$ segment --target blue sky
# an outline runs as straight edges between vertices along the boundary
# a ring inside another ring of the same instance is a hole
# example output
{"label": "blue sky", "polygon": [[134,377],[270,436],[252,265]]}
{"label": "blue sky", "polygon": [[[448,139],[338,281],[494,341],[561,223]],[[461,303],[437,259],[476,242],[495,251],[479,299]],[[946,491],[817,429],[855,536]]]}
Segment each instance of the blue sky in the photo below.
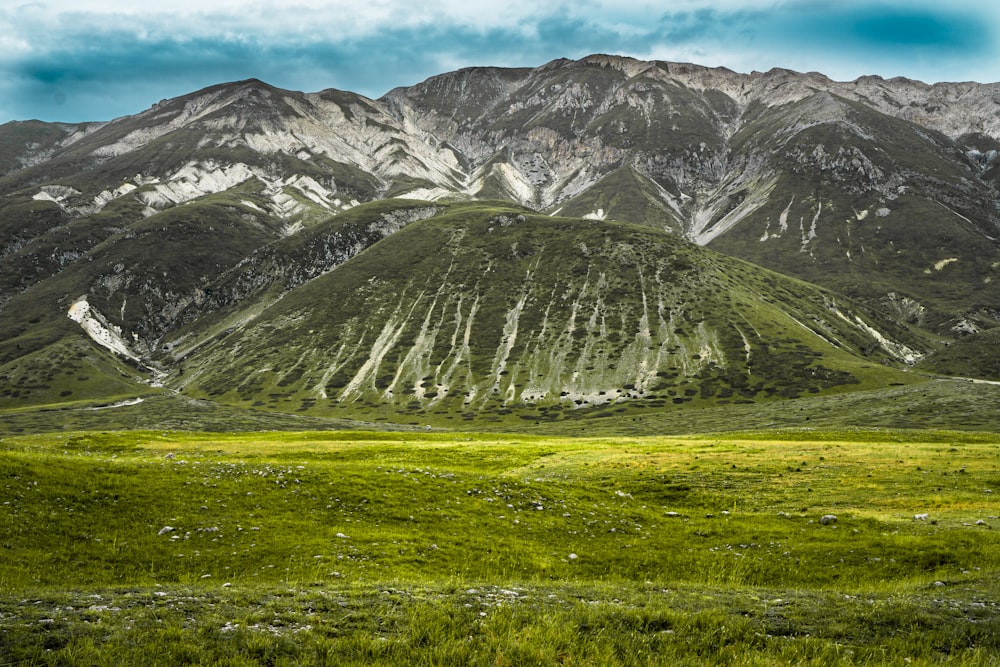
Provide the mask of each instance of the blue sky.
{"label": "blue sky", "polygon": [[578,58],[593,53],[615,53],[639,58],[690,62],[747,72],[775,67],[820,72],[840,81],[864,75],[903,76],[924,81],[1000,81],[1000,3],[984,0],[666,0],[550,0],[481,1],[349,0],[163,0],[147,9],[122,0],[7,0],[0,9],[0,122],[35,118],[50,121],[104,120],[141,111],[160,99],[181,95],[215,83],[255,77],[282,88],[309,91],[340,87],[376,98],[395,86],[414,84],[435,74],[473,65],[536,66],[558,57]]}

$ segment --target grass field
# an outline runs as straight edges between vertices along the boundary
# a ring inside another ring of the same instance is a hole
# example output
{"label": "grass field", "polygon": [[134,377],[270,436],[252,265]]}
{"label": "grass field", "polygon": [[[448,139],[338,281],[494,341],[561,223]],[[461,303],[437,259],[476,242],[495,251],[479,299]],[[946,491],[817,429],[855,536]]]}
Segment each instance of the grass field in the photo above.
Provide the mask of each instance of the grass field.
{"label": "grass field", "polygon": [[[573,436],[640,437],[654,435],[679,435],[747,430],[808,429],[827,431],[842,431],[863,428],[913,431],[916,439],[923,430],[1000,432],[1000,383],[976,383],[959,379],[936,379],[923,377],[922,381],[875,390],[813,395],[793,400],[766,400],[745,404],[694,406],[665,410],[648,408],[635,401],[577,411],[560,421],[539,421],[537,413],[527,415],[515,407],[505,416],[476,421],[468,426],[470,430],[543,434],[551,437]],[[435,420],[434,415],[414,415],[406,424],[368,421],[373,415],[363,411],[348,414],[346,419],[246,408],[183,396],[151,388],[141,393],[127,393],[99,400],[83,400],[0,410],[0,437],[11,435],[107,430],[216,431],[423,430],[427,425],[445,427],[455,421]]]}
{"label": "grass field", "polygon": [[637,664],[996,664],[1000,657],[1000,506],[1000,438],[989,433],[856,431],[671,438],[558,438],[507,435],[367,432],[200,434],[169,432],[90,432],[4,437],[0,445],[0,664]]}

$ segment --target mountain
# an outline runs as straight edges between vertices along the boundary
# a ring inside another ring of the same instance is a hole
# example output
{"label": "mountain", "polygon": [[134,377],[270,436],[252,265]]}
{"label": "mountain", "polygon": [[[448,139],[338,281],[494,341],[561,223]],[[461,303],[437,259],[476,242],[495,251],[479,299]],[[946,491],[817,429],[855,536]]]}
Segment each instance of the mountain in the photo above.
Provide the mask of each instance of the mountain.
{"label": "mountain", "polygon": [[864,78],[846,84],[784,70],[747,74],[689,65],[594,56],[524,69],[475,68],[449,73],[374,100],[345,91],[293,92],[252,80],[214,86],[110,122],[75,125],[30,121],[0,125],[0,409],[77,404],[163,391],[253,409],[392,421],[559,420],[601,410],[671,410],[853,391],[913,382],[917,370],[997,379],[1000,260],[999,86]]}
{"label": "mountain", "polygon": [[870,77],[839,84],[819,75],[776,70],[745,75],[724,70],[595,55],[580,61],[557,61],[533,70],[474,69],[441,75],[412,88],[391,91],[385,98],[396,112],[454,148],[473,171],[470,195],[504,197],[550,213],[632,221],[669,229],[693,241],[810,281],[821,282],[874,305],[893,309],[904,299],[920,312],[921,323],[943,334],[951,328],[995,327],[999,293],[985,287],[996,277],[1000,228],[995,161],[1000,128],[1000,85],[946,84],[931,86],[905,80]]}

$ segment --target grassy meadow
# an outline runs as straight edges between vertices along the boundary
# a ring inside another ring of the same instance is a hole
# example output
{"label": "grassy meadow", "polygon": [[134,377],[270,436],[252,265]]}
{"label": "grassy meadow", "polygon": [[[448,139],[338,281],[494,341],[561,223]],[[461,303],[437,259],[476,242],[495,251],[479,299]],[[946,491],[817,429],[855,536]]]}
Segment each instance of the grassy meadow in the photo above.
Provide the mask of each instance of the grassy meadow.
{"label": "grassy meadow", "polygon": [[582,664],[996,664],[1000,659],[1000,505],[1000,438],[991,434],[947,432],[783,432],[680,437],[568,438],[495,434],[335,432],[212,434],[149,431],[60,433],[2,437],[0,453],[0,664],[446,664],[533,665]]}

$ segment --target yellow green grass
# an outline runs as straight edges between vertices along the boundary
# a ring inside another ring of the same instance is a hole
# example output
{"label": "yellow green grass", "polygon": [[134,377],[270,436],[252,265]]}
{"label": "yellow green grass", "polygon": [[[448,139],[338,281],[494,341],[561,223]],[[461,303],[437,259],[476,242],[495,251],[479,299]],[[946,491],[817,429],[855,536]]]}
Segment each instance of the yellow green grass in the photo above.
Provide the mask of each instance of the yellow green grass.
{"label": "yellow green grass", "polygon": [[2,438],[0,448],[0,652],[14,664],[745,664],[927,664],[993,664],[1000,652],[1000,541],[994,528],[1000,524],[1000,437],[975,433],[854,431],[656,438],[563,438],[509,435],[369,432],[202,434],[168,432],[66,433]]}

